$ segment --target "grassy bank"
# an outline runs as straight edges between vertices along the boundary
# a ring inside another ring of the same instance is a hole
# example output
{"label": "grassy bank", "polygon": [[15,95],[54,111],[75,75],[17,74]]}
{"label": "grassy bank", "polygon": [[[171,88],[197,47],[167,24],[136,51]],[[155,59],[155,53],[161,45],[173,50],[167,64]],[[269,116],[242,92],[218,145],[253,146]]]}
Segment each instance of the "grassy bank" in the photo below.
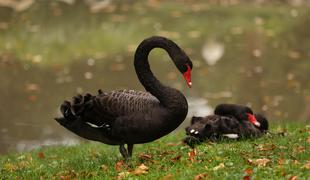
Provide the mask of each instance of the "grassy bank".
{"label": "grassy bank", "polygon": [[79,179],[90,178],[97,179],[110,178],[119,179],[132,177],[142,179],[153,179],[157,178],[164,179],[220,179],[224,178],[237,179],[247,178],[260,179],[285,179],[294,178],[305,179],[309,178],[309,172],[310,164],[309,138],[310,126],[293,126],[277,128],[272,129],[275,132],[283,132],[280,134],[268,136],[255,140],[249,140],[236,142],[230,141],[226,141],[218,143],[208,143],[197,146],[195,151],[178,142],[183,138],[183,131],[168,136],[152,143],[141,145],[136,145],[133,158],[128,162],[124,162],[118,152],[118,148],[97,143],[84,143],[78,146],[64,147],[45,147],[31,152],[7,155],[0,157],[1,167],[1,178],[6,179]]}

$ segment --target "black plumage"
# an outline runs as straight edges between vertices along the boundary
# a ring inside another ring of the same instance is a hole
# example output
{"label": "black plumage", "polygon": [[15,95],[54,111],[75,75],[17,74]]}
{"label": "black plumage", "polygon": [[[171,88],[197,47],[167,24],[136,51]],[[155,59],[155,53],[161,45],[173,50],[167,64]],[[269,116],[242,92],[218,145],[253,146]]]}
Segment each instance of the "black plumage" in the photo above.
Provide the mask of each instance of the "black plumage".
{"label": "black plumage", "polygon": [[[226,137],[234,139],[249,138],[262,136],[268,129],[268,121],[264,115],[255,113],[253,114],[256,119],[260,124],[260,126],[254,125],[251,121],[244,119],[236,118],[236,115],[238,115],[237,117],[245,112],[250,113],[248,112],[254,113],[251,109],[245,106],[229,104],[228,106],[217,106],[215,110],[217,114],[220,112],[224,112],[225,116],[224,115],[211,115],[203,117],[192,117],[190,126],[185,128],[187,136],[183,141],[191,146],[197,143],[201,142],[207,139],[215,141]],[[225,107],[224,110],[220,108]],[[231,112],[227,114],[226,112]]]}
{"label": "black plumage", "polygon": [[[97,95],[86,94],[86,95],[78,95],[73,98],[72,102],[66,101],[61,105],[61,111],[63,117],[55,119],[64,127],[76,134],[87,139],[101,142],[106,144],[115,145],[120,145],[120,152],[126,158],[131,157],[134,144],[150,142],[163,136],[166,135],[178,127],[184,120],[187,114],[188,108],[187,100],[181,92],[173,88],[161,84],[152,73],[148,61],[148,56],[151,50],[155,48],[162,48],[166,50],[178,69],[184,76],[189,86],[191,85],[190,78],[190,72],[192,68],[192,63],[186,54],[172,41],[163,37],[154,36],[141,42],[136,51],[134,60],[134,64],[137,75],[141,83],[145,88],[147,92],[131,90],[121,90],[109,92],[104,92],[100,89]],[[123,147],[126,143],[128,148]]]}

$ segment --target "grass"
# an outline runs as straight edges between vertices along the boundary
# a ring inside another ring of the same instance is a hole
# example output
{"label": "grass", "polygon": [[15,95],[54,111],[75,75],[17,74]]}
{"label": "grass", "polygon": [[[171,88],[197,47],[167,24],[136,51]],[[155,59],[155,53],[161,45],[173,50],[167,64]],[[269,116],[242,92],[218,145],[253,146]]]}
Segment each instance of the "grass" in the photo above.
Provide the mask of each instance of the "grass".
{"label": "grass", "polygon": [[109,146],[98,143],[83,143],[77,146],[45,147],[30,152],[5,155],[0,157],[1,167],[1,178],[6,179],[81,179],[89,178],[92,179],[120,179],[124,178],[153,179],[233,179],[292,179],[298,177],[298,179],[305,179],[309,178],[309,170],[310,166],[309,161],[310,153],[309,149],[310,127],[299,125],[288,125],[284,128],[282,127],[274,128],[272,132],[283,132],[282,135],[276,134],[253,140],[233,141],[224,141],[217,143],[210,142],[199,145],[193,150],[183,144],[179,143],[184,136],[183,131],[171,134],[161,139],[151,143],[135,146],[133,158],[129,162],[124,162],[120,155],[116,146]]}

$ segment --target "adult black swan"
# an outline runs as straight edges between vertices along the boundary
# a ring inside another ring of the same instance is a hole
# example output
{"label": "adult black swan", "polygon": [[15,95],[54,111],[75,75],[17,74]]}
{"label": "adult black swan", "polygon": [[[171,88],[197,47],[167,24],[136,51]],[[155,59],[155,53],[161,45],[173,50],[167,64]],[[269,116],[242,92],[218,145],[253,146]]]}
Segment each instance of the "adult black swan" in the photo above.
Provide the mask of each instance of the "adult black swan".
{"label": "adult black swan", "polygon": [[[185,120],[188,110],[187,100],[181,92],[173,88],[163,85],[152,73],[148,60],[148,56],[151,50],[155,48],[162,48],[167,51],[170,57],[178,69],[183,75],[188,85],[191,86],[191,71],[193,67],[192,62],[182,49],[172,41],[163,37],[155,36],[146,39],[142,41],[135,52],[134,65],[138,78],[147,92],[131,90],[121,90],[109,92],[102,92],[100,89],[98,95],[85,94],[84,96],[80,95],[74,96],[72,102],[64,101],[60,108],[63,117],[55,118],[59,123],[67,129],[80,136],[87,139],[101,142],[107,144],[120,146],[120,152],[124,158],[132,157],[133,144],[147,143],[166,135],[176,129]],[[127,143],[127,149],[124,147]]]}

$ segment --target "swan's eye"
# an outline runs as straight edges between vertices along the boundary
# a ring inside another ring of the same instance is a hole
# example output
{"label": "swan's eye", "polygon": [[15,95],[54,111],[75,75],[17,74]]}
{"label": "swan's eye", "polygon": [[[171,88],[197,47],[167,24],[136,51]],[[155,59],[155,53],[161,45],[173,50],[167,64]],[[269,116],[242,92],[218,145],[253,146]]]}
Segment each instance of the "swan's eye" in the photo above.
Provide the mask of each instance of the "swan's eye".
{"label": "swan's eye", "polygon": [[191,87],[192,86],[191,77],[191,69],[189,65],[187,63],[186,65],[187,69],[186,72],[183,73],[183,75],[186,81],[188,86]]}

